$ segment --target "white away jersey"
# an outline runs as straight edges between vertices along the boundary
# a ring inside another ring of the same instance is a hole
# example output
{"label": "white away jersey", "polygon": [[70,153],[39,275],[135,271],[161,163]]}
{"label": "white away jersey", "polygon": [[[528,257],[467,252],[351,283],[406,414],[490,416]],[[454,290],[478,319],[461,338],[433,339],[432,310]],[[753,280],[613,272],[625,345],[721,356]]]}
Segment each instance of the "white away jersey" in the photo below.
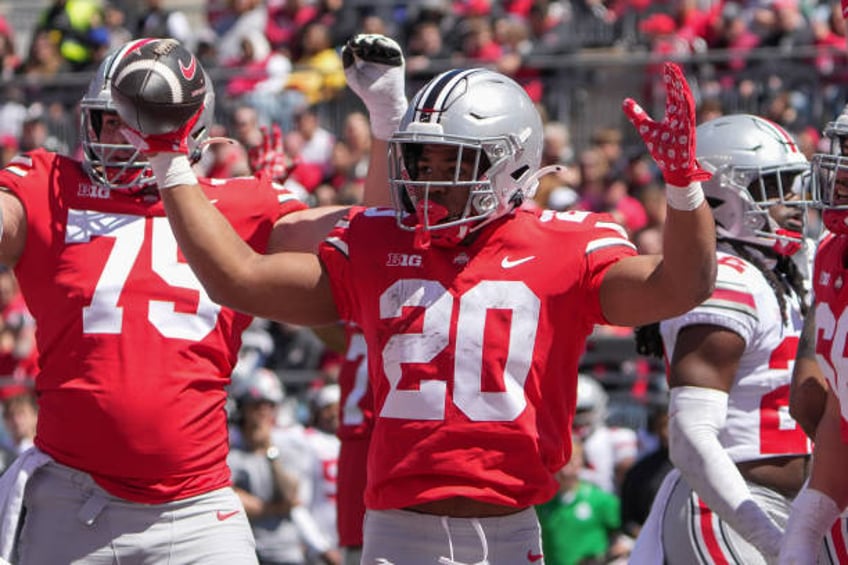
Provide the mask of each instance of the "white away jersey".
{"label": "white away jersey", "polygon": [[701,324],[721,326],[739,334],[747,345],[729,395],[727,421],[718,438],[734,462],[746,461],[786,455],[811,453],[811,445],[801,428],[789,414],[789,386],[802,324],[798,296],[787,297],[788,312],[786,324],[782,319],[779,304],[773,290],[758,268],[738,257],[719,251],[716,287],[711,297],[689,312],[661,323],[661,331],[667,357],[672,358],[678,332],[686,326]]}

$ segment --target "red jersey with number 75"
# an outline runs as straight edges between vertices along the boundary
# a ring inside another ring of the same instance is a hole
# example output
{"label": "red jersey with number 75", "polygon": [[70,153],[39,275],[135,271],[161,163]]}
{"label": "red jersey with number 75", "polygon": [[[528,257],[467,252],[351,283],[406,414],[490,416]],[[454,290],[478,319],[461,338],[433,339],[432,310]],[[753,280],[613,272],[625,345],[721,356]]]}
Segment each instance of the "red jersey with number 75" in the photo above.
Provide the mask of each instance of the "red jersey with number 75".
{"label": "red jersey with number 75", "polygon": [[[196,495],[229,485],[227,426],[225,411],[226,389],[241,341],[241,333],[251,319],[212,302],[179,251],[157,193],[132,195],[93,184],[78,161],[39,150],[15,158],[0,174],[0,184],[19,197],[26,211],[27,235],[24,252],[14,269],[27,304],[36,321],[40,363],[36,386],[40,408],[35,444],[60,463],[90,473],[99,485],[116,496],[138,502],[158,503]],[[204,191],[251,247],[263,251],[274,223],[283,214],[305,206],[264,178],[202,181]]]}
{"label": "red jersey with number 75", "polygon": [[608,216],[579,211],[562,212],[520,210],[485,227],[470,245],[422,250],[413,245],[414,234],[397,228],[393,210],[371,209],[356,211],[334,229],[319,251],[327,268],[340,317],[358,323],[365,337],[376,419],[368,462],[366,506],[373,509],[397,508],[457,496],[521,508],[548,500],[558,488],[551,474],[570,458],[570,427],[575,407],[577,364],[595,323],[604,323],[598,292],[603,275],[617,260],[636,253],[621,227]]}

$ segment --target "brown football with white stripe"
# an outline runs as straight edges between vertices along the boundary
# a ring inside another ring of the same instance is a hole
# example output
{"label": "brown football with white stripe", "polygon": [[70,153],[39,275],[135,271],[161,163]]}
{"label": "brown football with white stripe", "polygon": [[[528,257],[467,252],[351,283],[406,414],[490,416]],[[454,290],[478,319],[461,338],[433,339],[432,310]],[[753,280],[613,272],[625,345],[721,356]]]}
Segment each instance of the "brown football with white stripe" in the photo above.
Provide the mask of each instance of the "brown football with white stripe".
{"label": "brown football with white stripe", "polygon": [[128,44],[117,54],[119,58],[112,77],[111,94],[117,112],[128,126],[146,135],[162,134],[176,131],[202,108],[207,90],[206,75],[195,56],[174,39],[139,39]]}

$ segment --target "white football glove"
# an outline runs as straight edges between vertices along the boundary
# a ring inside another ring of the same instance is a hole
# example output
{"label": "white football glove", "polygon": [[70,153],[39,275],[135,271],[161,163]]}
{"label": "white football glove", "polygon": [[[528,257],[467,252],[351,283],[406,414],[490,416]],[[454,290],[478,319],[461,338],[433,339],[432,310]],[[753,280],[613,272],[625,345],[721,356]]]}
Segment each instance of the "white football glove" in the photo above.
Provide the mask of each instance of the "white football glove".
{"label": "white football glove", "polygon": [[369,112],[372,133],[377,139],[388,140],[397,129],[408,105],[405,92],[405,63],[402,51],[397,42],[385,36],[376,34],[359,34],[350,39],[342,49],[342,58],[347,84],[361,99]]}

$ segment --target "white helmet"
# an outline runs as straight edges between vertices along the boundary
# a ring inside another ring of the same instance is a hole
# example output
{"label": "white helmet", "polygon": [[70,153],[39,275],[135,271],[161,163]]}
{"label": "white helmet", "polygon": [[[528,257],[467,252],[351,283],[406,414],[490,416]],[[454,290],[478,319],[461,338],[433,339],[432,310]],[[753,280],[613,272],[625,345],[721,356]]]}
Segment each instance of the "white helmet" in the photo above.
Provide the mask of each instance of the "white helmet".
{"label": "white helmet", "polygon": [[577,391],[576,412],[573,425],[574,430],[583,437],[587,436],[596,428],[603,424],[607,415],[608,395],[598,380],[588,375],[578,373]]}
{"label": "white helmet", "polygon": [[848,232],[848,198],[840,196],[840,192],[845,193],[848,185],[848,104],[834,121],[828,123],[824,130],[824,134],[830,141],[829,153],[818,153],[814,155],[812,160],[813,180],[813,199],[822,209],[822,221],[826,228],[832,232],[844,234]]}
{"label": "white helmet", "polygon": [[802,229],[787,230],[770,216],[768,209],[776,205],[810,205],[798,194],[793,194],[793,187],[801,186],[795,178],[809,170],[809,163],[790,134],[777,124],[754,115],[737,114],[719,117],[701,124],[696,130],[697,158],[701,166],[713,174],[710,180],[701,182],[716,222],[716,231],[719,238],[731,239],[769,248],[784,241],[801,242]]}
{"label": "white helmet", "polygon": [[232,395],[238,403],[245,403],[265,401],[278,405],[282,403],[284,399],[284,395],[280,379],[274,371],[263,367],[260,367],[241,379],[233,382],[233,388]]}
{"label": "white helmet", "polygon": [[[486,223],[509,212],[536,193],[543,143],[542,122],[536,107],[523,88],[510,78],[493,71],[477,68],[467,70],[455,69],[440,74],[427,83],[414,97],[396,132],[390,140],[389,164],[392,194],[400,228],[412,231],[423,229],[434,232],[434,237],[450,232],[455,234],[448,240],[455,242]],[[423,146],[431,144],[456,147],[457,157],[452,179],[419,181],[418,160]],[[429,190],[431,186],[470,188],[470,193],[461,217],[440,223],[430,220]],[[471,175],[461,173],[460,165],[470,154],[474,165]]]}
{"label": "white helmet", "polygon": [[[124,52],[132,48],[139,40],[134,40],[108,54],[100,65],[80,103],[81,115],[80,133],[83,152],[83,166],[94,183],[114,189],[124,189],[134,192],[156,183],[146,157],[131,144],[106,144],[98,142],[104,112],[117,113],[111,94],[110,84],[113,73]],[[192,163],[200,159],[204,141],[207,139],[214,117],[215,96],[211,81],[207,74],[206,79],[207,86],[203,112],[191,131],[188,140],[189,157]]]}

